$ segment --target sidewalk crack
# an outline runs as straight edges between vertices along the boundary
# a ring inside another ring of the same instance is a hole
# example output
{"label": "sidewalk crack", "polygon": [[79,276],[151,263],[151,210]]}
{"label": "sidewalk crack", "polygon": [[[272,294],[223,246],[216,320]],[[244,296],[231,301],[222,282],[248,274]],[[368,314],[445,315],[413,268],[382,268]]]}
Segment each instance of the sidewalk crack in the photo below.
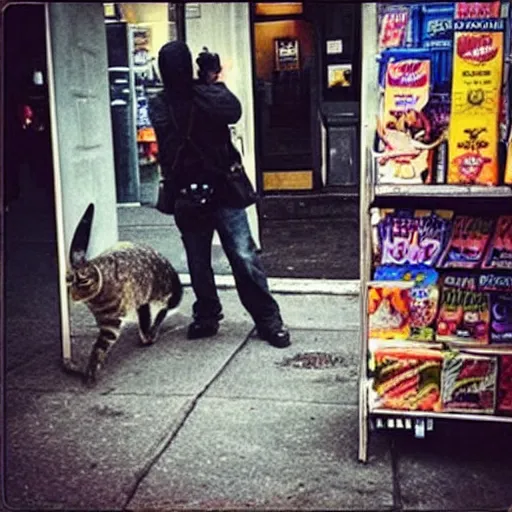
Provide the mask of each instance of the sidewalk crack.
{"label": "sidewalk crack", "polygon": [[152,468],[160,459],[170,446],[181,430],[203,396],[217,379],[219,378],[232,361],[245,346],[253,333],[256,331],[254,326],[244,339],[224,362],[213,376],[188,404],[183,408],[180,418],[171,426],[170,430],[157,441],[155,445],[155,454],[149,458],[140,470],[135,473],[135,482],[127,492],[127,497],[121,510],[129,510],[129,504],[134,497],[139,487]]}

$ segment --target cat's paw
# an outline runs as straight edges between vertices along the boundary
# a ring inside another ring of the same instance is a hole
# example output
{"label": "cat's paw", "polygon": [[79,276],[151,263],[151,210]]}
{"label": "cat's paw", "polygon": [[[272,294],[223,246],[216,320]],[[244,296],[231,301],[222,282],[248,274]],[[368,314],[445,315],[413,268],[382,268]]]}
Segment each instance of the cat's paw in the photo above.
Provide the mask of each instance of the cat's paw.
{"label": "cat's paw", "polygon": [[99,370],[100,366],[99,364],[93,364],[89,363],[84,374],[83,373],[83,378],[84,384],[88,387],[93,387],[96,383],[97,379],[96,375],[98,370]]}
{"label": "cat's paw", "polygon": [[139,335],[139,340],[141,345],[144,346],[148,346],[153,344],[156,340],[156,336],[154,336],[150,334],[143,334],[140,330]]}

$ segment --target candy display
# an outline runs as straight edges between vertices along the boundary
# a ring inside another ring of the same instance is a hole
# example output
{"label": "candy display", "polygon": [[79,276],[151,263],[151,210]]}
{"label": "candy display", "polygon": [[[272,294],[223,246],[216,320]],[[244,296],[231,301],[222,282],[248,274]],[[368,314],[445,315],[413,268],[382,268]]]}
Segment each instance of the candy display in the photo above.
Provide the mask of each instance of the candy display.
{"label": "candy display", "polygon": [[373,353],[372,361],[373,367],[373,378],[371,400],[371,407],[406,410],[439,411],[441,406],[440,399],[440,382],[443,357],[441,352],[437,350],[425,350],[414,348],[392,348],[377,348]]}
{"label": "candy display", "polygon": [[500,216],[497,221],[488,249],[483,262],[482,263],[482,268],[489,269],[493,269],[512,270],[512,216]]}
{"label": "candy display", "polygon": [[441,290],[439,302],[439,311],[437,319],[436,336],[436,341],[460,342],[466,344],[476,344],[480,345],[489,343],[489,326],[490,322],[489,299],[489,294],[475,289],[475,280],[469,279],[464,282],[464,276],[447,274],[441,278]]}
{"label": "candy display", "polygon": [[442,410],[448,412],[465,412],[494,414],[496,402],[497,374],[497,359],[493,357],[471,355],[454,352],[445,352],[442,368],[441,385]]}
{"label": "candy display", "polygon": [[498,388],[497,397],[497,411],[500,413],[510,415],[512,414],[512,355],[501,355],[499,359]]}
{"label": "candy display", "polygon": [[453,221],[451,236],[439,263],[439,268],[459,268],[472,269],[479,268],[492,234],[495,222],[493,218],[476,217],[464,215],[457,215]]}
{"label": "candy display", "polygon": [[396,265],[411,264],[424,264],[428,266],[434,266],[440,256],[450,229],[452,211],[434,211],[382,210],[374,210],[372,217],[375,260],[378,265],[392,264]]}
{"label": "candy display", "polygon": [[363,233],[369,232],[371,255],[365,254],[367,298],[364,348],[369,411],[378,419],[382,416],[386,428],[400,428],[396,418],[402,416],[421,421],[436,414],[406,415],[396,411],[447,413],[444,417],[466,414],[489,421],[489,415],[508,415],[512,418],[512,213],[509,190],[512,185],[512,118],[510,81],[512,77],[512,4],[508,2],[418,2],[377,4],[379,28],[378,36],[377,75],[379,100],[368,114],[369,124],[376,118],[376,137],[365,144],[372,157],[365,176],[368,190],[362,210],[367,215]]}
{"label": "candy display", "polygon": [[455,20],[454,25],[454,41],[450,120],[448,145],[449,151],[448,184],[468,184],[497,185],[499,172],[498,155],[499,132],[498,128],[500,115],[503,60],[503,36],[504,22],[500,19],[480,21],[472,20]]}

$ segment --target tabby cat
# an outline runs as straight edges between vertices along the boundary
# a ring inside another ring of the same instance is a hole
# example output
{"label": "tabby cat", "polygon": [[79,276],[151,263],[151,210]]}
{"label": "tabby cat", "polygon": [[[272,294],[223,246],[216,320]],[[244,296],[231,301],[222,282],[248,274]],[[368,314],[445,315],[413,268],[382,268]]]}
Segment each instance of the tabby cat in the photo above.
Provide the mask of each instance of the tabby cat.
{"label": "tabby cat", "polygon": [[[85,303],[94,316],[100,331],[91,353],[84,377],[87,384],[95,383],[97,373],[104,363],[111,348],[119,338],[123,321],[129,318],[130,313],[137,312],[140,338],[143,345],[155,343],[160,326],[168,312],[178,306],[181,300],[183,291],[179,276],[169,261],[149,246],[127,242],[121,242],[88,262],[84,252],[77,258],[72,259],[72,268],[67,274],[67,283],[71,298]],[[74,363],[67,361],[66,366],[69,370],[78,371]],[[158,311],[153,322],[151,311],[152,307]]]}

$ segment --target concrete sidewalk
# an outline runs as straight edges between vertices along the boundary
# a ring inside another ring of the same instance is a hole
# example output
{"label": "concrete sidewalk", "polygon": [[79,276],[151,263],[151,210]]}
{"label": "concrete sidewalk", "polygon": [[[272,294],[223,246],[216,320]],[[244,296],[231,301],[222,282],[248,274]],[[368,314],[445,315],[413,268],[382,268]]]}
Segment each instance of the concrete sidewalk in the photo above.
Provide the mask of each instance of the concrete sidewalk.
{"label": "concrete sidewalk", "polygon": [[[411,432],[390,435],[379,433],[372,436],[369,463],[357,462],[358,430],[357,386],[359,357],[357,296],[316,294],[276,294],[293,337],[293,346],[279,351],[255,337],[248,316],[241,308],[233,288],[220,291],[226,317],[216,338],[188,342],[184,336],[193,295],[187,287],[181,313],[167,319],[160,341],[150,348],[138,347],[136,326],[129,326],[116,346],[95,389],[86,389],[78,379],[61,371],[56,351],[41,351],[6,374],[5,489],[9,507],[33,510],[61,509],[66,510],[284,509],[289,510],[503,510],[512,503],[510,430],[494,425],[443,423],[425,440],[413,440]],[[86,347],[75,347],[74,356],[86,355]]]}

